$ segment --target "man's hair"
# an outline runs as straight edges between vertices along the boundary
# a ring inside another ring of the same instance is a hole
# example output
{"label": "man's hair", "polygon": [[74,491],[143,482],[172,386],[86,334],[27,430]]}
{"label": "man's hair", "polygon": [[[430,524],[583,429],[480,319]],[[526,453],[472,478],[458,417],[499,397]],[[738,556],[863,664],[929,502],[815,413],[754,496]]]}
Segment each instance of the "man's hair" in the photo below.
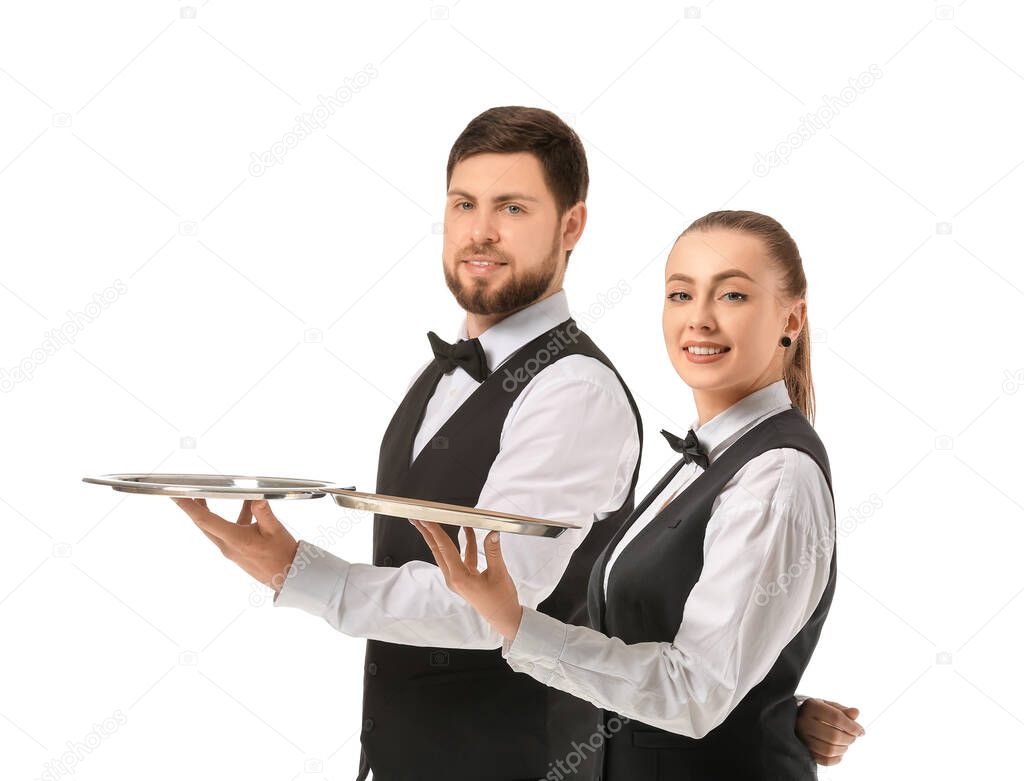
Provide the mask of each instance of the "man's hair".
{"label": "man's hair", "polygon": [[[448,160],[446,186],[450,186],[453,169],[457,163],[472,155],[482,153],[508,153],[527,152],[536,156],[541,164],[546,184],[554,197],[559,218],[578,201],[585,201],[589,183],[589,174],[584,148],[576,132],[552,112],[538,108],[518,106],[492,107],[472,119],[453,144]],[[566,251],[567,260],[571,251]]]}

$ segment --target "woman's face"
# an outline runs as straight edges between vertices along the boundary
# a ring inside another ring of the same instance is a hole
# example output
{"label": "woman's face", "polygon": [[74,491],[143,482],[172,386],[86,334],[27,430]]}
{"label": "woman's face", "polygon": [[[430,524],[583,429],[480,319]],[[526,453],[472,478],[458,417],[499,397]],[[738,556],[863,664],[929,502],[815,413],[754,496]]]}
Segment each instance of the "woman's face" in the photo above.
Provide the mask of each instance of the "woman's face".
{"label": "woman's face", "polygon": [[[663,328],[667,351],[677,373],[696,392],[721,392],[737,399],[783,377],[785,350],[779,342],[784,334],[790,336],[794,343],[806,316],[805,300],[784,302],[781,297],[781,275],[769,261],[762,240],[747,233],[724,229],[688,233],[677,240],[667,260]],[[706,345],[720,351],[712,355],[693,354],[688,348],[692,345]]]}

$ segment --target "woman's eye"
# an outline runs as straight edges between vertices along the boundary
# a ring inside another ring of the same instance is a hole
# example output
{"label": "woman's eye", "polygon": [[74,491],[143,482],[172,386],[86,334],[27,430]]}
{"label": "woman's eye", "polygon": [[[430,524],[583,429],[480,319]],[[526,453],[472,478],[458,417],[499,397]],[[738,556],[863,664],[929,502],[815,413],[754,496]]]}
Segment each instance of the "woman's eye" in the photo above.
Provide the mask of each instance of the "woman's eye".
{"label": "woman's eye", "polygon": [[682,291],[679,291],[668,294],[668,299],[670,300],[681,301],[675,296],[688,296],[688,294]]}
{"label": "woman's eye", "polygon": [[746,300],[747,296],[744,294],[737,292],[729,292],[723,295],[728,296],[740,296],[736,299],[728,299],[734,301],[739,301]]}

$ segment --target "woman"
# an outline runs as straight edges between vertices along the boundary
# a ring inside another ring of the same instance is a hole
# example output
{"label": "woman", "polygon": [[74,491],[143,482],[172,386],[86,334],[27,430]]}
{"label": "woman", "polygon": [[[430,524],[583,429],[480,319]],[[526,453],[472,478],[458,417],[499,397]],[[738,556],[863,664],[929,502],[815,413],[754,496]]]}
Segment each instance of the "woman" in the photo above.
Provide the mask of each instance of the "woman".
{"label": "woman", "polygon": [[702,216],[681,234],[668,257],[663,323],[666,346],[674,368],[693,393],[699,419],[684,440],[663,432],[682,457],[638,506],[593,567],[589,589],[590,627],[570,626],[520,604],[502,558],[497,532],[485,538],[486,571],[478,572],[475,535],[468,535],[465,560],[440,525],[413,521],[427,541],[449,587],[465,598],[504,638],[502,653],[512,668],[605,708],[605,722],[591,750],[604,744],[604,781],[648,778],[765,779],[816,778],[814,762],[794,732],[795,690],[815,646],[835,587],[835,519],[827,454],[811,425],[814,408],[806,314],[806,282],[798,249],[785,229],[770,217],[752,212],[724,211]]}

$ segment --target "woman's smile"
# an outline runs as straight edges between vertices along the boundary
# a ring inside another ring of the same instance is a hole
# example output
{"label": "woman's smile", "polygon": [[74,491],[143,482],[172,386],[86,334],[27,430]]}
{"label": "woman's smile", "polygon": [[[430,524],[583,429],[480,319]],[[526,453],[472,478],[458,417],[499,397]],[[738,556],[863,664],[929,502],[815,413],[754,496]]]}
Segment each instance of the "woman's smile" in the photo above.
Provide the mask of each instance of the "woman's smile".
{"label": "woman's smile", "polygon": [[702,341],[689,341],[683,344],[683,351],[687,358],[692,363],[702,364],[715,362],[722,359],[732,348],[712,342]]}

